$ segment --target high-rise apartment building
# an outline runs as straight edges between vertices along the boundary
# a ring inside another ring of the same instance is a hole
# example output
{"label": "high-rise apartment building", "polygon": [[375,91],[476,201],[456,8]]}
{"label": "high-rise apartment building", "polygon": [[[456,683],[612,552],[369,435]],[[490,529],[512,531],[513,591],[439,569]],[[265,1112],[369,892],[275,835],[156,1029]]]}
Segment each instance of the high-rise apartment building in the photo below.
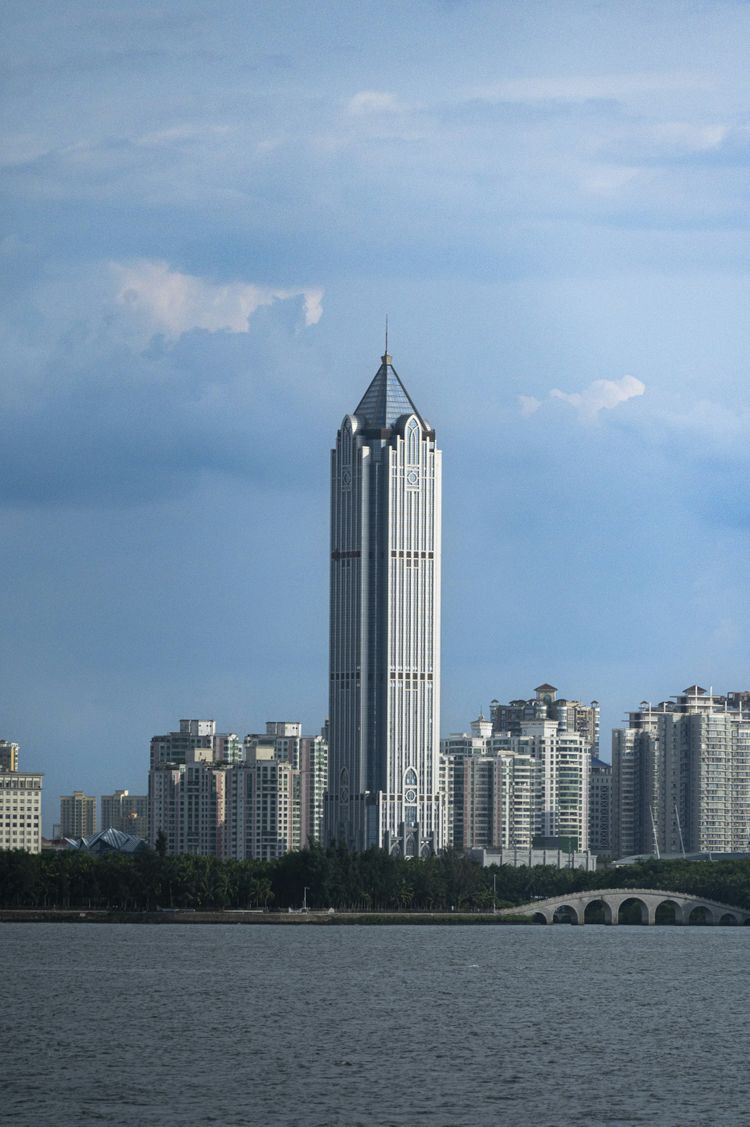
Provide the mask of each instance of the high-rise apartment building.
{"label": "high-rise apartment building", "polygon": [[344,416],[332,454],[330,628],[330,774],[326,810],[326,837],[360,850],[374,845],[407,857],[425,856],[441,847],[443,839],[443,806],[439,789],[441,475],[441,456],[432,427],[418,411],[385,352],[381,365],[353,414]]}
{"label": "high-rise apartment building", "polygon": [[593,854],[609,856],[612,851],[612,764],[595,757],[591,762],[589,788],[589,848]]}
{"label": "high-rise apartment building", "polygon": [[613,730],[613,799],[613,855],[746,852],[750,847],[750,694],[745,692],[716,695],[694,684],[670,700],[654,705],[645,701],[629,717],[629,728]]}
{"label": "high-rise apartment building", "polygon": [[269,746],[273,748],[275,757],[282,761],[288,762],[295,767],[300,767],[300,741],[302,737],[302,726],[300,722],[294,721],[266,721],[266,730],[264,734],[254,733],[246,734],[243,744],[243,758],[249,761],[253,749],[259,746]]}
{"label": "high-rise apartment building", "polygon": [[216,724],[215,720],[183,719],[180,723],[179,731],[153,737],[151,741],[150,758],[150,767],[153,768],[169,764],[178,766],[189,761],[190,753],[197,749],[211,750],[213,756],[216,733]]}
{"label": "high-rise apartment building", "polygon": [[270,745],[260,743],[251,751],[248,760],[227,772],[225,855],[237,859],[276,860],[287,852],[300,848],[300,772],[287,761],[278,758]]}
{"label": "high-rise apartment building", "polygon": [[97,828],[96,819],[96,797],[87,795],[81,791],[74,791],[72,795],[60,797],[60,822],[62,836],[68,838],[88,837],[94,834]]}
{"label": "high-rise apartment building", "polygon": [[479,847],[529,850],[534,844],[583,852],[589,849],[589,820],[591,756],[589,743],[581,734],[561,727],[556,719],[522,719],[517,732],[493,733],[482,716],[471,724],[471,734],[455,734],[442,741],[447,809],[448,843],[461,850]]}
{"label": "high-rise apartment building", "polygon": [[536,687],[534,698],[513,700],[505,705],[494,699],[490,706],[494,732],[519,735],[523,721],[556,719],[560,730],[579,733],[589,744],[593,758],[598,756],[600,723],[600,709],[598,701],[594,700],[588,705],[578,700],[557,697],[558,689],[549,683],[544,683]]}
{"label": "high-rise apartment building", "polygon": [[300,775],[300,839],[302,848],[308,848],[315,842],[319,843],[323,840],[324,824],[324,803],[328,785],[328,743],[322,732],[320,736],[310,737],[301,737],[299,769]]}
{"label": "high-rise apartment building", "polygon": [[148,809],[149,801],[147,795],[131,795],[127,789],[115,791],[112,795],[101,795],[101,824],[103,829],[113,828],[125,833],[148,839]]}
{"label": "high-rise apartment building", "polygon": [[19,759],[19,745],[3,740],[0,744],[0,829],[0,850],[11,850],[20,849],[32,853],[39,853],[41,849],[41,797],[43,774],[18,771]]}

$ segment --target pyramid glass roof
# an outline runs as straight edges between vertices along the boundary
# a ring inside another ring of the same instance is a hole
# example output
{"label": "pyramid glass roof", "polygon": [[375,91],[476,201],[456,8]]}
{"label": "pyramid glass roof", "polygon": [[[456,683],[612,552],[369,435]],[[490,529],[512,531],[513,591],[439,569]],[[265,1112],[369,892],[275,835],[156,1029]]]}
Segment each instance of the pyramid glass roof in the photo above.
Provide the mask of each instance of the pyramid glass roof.
{"label": "pyramid glass roof", "polygon": [[380,429],[392,427],[401,416],[414,413],[421,421],[421,416],[407,392],[391,362],[391,357],[387,353],[382,358],[382,363],[356,409],[354,413],[365,429]]}

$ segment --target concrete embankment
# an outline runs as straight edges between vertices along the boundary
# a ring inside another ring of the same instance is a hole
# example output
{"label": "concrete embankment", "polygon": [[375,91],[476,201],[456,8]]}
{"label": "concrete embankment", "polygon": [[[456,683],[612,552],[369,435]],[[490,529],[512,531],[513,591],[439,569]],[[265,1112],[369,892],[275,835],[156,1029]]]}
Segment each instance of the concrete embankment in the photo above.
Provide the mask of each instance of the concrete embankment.
{"label": "concrete embankment", "polygon": [[26,909],[0,910],[0,923],[90,923],[95,924],[120,923],[155,924],[240,924],[301,926],[370,925],[503,925],[529,922],[529,918],[521,915],[510,917],[484,913],[372,912],[311,912],[217,911],[168,910],[149,912],[125,912],[90,909]]}

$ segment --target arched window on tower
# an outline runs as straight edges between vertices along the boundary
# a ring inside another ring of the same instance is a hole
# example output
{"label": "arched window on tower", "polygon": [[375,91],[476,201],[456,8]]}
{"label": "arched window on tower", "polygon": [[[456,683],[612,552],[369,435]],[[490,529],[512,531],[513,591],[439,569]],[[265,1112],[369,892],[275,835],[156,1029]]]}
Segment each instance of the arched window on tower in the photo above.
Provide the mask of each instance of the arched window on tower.
{"label": "arched window on tower", "polygon": [[420,458],[420,450],[421,428],[417,419],[413,416],[408,419],[405,432],[406,446],[406,460],[407,464],[415,465],[419,464]]}
{"label": "arched window on tower", "polygon": [[352,438],[351,419],[349,417],[345,418],[342,430],[342,464],[345,466],[351,466],[352,462]]}

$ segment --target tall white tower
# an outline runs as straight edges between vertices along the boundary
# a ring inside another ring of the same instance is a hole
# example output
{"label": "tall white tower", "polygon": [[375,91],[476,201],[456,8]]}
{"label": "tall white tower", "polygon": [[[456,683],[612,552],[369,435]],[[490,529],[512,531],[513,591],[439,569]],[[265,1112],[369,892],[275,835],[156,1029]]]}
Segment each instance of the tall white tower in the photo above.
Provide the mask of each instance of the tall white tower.
{"label": "tall white tower", "polygon": [[441,458],[433,430],[417,410],[386,354],[354,414],[344,417],[332,456],[331,543],[329,791],[326,802],[326,838],[360,850],[375,845],[407,857],[427,856],[443,846],[443,820],[439,786]]}

